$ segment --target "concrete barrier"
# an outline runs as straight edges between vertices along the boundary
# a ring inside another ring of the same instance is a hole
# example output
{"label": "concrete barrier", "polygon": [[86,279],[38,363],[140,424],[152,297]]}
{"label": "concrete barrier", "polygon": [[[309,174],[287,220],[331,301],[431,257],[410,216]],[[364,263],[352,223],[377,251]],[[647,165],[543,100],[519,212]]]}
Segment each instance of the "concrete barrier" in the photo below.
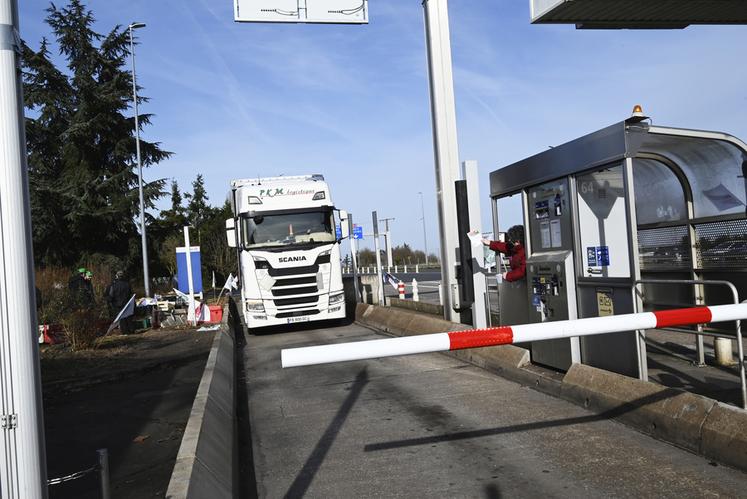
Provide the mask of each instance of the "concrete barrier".
{"label": "concrete barrier", "polygon": [[236,407],[235,360],[234,336],[229,323],[228,312],[224,309],[224,321],[215,337],[192,408],[166,494],[167,499],[233,498],[237,493],[237,438],[235,411]]}
{"label": "concrete barrier", "polygon": [[[381,307],[365,304],[358,304],[356,311],[356,320],[367,325],[398,336],[409,336],[471,329],[469,326],[448,321],[432,315],[415,312],[405,309]],[[510,345],[504,345],[449,352],[447,354],[461,359],[483,368],[499,370],[507,368],[519,368],[529,363],[529,352],[525,349]]]}
{"label": "concrete barrier", "polygon": [[444,317],[444,307],[441,305],[420,301],[406,300],[402,300],[398,298],[391,297],[387,299],[392,307],[402,308],[418,312],[434,315],[440,317]]}
{"label": "concrete barrier", "polygon": [[[615,419],[642,432],[728,465],[747,471],[747,411],[720,403],[714,400],[679,389],[670,388],[581,364],[573,364],[566,374],[550,371],[531,365],[529,351],[512,345],[452,351],[445,353],[545,393],[559,397],[584,407],[597,414],[600,419]],[[356,309],[356,320],[361,323],[400,336],[463,330],[470,327],[408,310],[359,304]]]}

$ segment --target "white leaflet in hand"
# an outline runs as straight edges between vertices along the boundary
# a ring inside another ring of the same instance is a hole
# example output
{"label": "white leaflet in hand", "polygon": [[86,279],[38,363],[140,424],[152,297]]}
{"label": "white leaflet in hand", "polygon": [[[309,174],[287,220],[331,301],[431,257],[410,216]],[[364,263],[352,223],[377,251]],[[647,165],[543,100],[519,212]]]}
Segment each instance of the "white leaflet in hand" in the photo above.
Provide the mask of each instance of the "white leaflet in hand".
{"label": "white leaflet in hand", "polygon": [[467,234],[473,247],[482,244],[482,235],[480,231],[478,230],[473,230],[467,233]]}

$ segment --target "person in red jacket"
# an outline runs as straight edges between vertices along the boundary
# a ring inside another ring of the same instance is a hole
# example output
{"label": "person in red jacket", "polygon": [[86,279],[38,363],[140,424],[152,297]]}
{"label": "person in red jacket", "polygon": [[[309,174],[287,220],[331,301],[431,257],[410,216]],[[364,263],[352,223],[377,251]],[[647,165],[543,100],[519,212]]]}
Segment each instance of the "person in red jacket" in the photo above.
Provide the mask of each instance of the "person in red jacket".
{"label": "person in red jacket", "polygon": [[482,241],[484,245],[489,246],[491,250],[505,254],[509,257],[510,270],[502,274],[503,277],[506,281],[511,282],[523,279],[526,273],[526,258],[524,244],[524,228],[520,225],[514,225],[506,233],[507,242],[491,241],[484,239]]}

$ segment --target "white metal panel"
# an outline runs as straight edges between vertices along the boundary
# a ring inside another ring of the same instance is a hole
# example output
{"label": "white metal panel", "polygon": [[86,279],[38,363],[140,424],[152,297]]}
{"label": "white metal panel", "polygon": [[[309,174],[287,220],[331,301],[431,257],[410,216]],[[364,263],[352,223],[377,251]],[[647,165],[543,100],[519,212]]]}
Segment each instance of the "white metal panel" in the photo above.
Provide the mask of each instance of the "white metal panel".
{"label": "white metal panel", "polygon": [[[577,178],[578,202],[579,207],[578,211],[584,274],[588,277],[630,277],[629,244],[626,231],[627,221],[623,184],[622,169],[620,165],[601,171],[583,175]],[[589,264],[587,252],[601,247],[607,250],[608,263]]]}
{"label": "white metal panel", "polygon": [[326,23],[359,24],[368,23],[368,0],[234,0],[235,12],[235,20],[239,22],[269,22],[292,23]]}
{"label": "white metal panel", "polygon": [[428,61],[436,179],[442,270],[442,290],[445,318],[458,323],[459,314],[453,310],[451,291],[456,284],[455,272],[458,243],[456,207],[455,181],[459,179],[459,159],[455,101],[453,83],[448,8],[448,0],[423,0],[425,16],[427,52]]}

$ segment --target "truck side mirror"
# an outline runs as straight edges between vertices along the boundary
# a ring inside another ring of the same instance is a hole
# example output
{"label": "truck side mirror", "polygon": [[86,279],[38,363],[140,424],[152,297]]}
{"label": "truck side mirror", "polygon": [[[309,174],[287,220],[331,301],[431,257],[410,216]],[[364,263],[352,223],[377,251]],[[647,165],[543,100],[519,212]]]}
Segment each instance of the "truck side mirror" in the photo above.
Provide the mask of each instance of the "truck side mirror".
{"label": "truck side mirror", "polygon": [[225,223],[226,231],[227,243],[229,247],[234,248],[237,246],[236,241],[236,236],[235,219],[231,218],[226,220]]}
{"label": "truck side mirror", "polygon": [[346,238],[350,237],[349,217],[347,211],[341,211],[340,214],[341,222],[341,226],[342,238]]}
{"label": "truck side mirror", "polygon": [[341,234],[341,239],[349,238],[350,234],[348,220],[349,216],[347,211],[343,210],[339,210],[339,214]]}

